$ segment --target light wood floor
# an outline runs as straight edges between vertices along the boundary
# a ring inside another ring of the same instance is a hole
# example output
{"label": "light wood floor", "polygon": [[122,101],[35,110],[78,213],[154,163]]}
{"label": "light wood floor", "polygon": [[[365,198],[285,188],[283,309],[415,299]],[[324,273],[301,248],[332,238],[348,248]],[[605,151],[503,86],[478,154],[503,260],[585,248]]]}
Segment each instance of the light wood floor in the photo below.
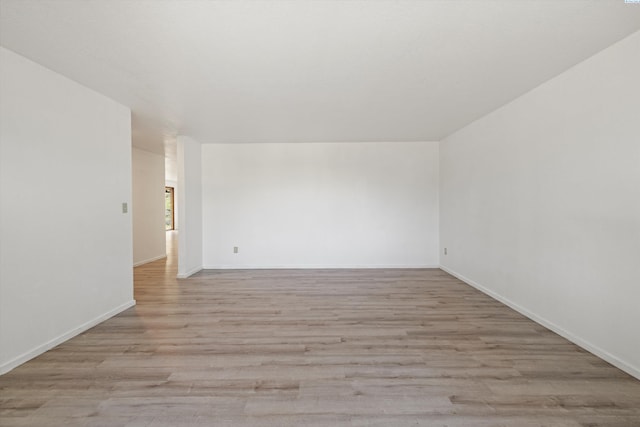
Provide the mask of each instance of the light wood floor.
{"label": "light wood floor", "polygon": [[640,382],[479,292],[439,270],[332,270],[206,271],[186,280],[175,280],[176,261],[175,256],[134,269],[138,305],[0,377],[0,426],[15,426],[379,426],[640,426]]}

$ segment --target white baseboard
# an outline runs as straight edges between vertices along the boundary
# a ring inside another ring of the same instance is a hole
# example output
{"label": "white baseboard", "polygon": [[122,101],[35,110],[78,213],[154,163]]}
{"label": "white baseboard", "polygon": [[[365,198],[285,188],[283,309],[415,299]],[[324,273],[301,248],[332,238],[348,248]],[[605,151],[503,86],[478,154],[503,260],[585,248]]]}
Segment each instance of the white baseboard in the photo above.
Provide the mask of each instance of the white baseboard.
{"label": "white baseboard", "polygon": [[537,323],[543,326],[604,360],[640,380],[640,368],[632,365],[620,359],[616,356],[599,347],[564,329],[552,322],[539,316],[518,304],[502,296],[480,284],[442,265],[439,267],[444,271],[502,303],[506,305]]}
{"label": "white baseboard", "polygon": [[223,270],[228,269],[234,269],[241,270],[245,269],[249,270],[254,269],[425,269],[432,268],[439,269],[440,265],[400,265],[396,264],[380,265],[368,265],[354,264],[350,265],[320,264],[302,264],[264,265],[240,265],[220,264],[204,265],[203,269]]}
{"label": "white baseboard", "polygon": [[133,264],[133,267],[135,267],[152,262],[162,259],[167,258],[167,255],[165,254],[163,255],[161,255],[151,258],[141,261],[137,262]]}
{"label": "white baseboard", "polygon": [[199,266],[201,267],[196,267],[190,270],[189,270],[185,273],[178,273],[176,277],[179,279],[183,279],[187,278],[203,269],[203,267]]}
{"label": "white baseboard", "polygon": [[24,363],[38,356],[56,346],[76,336],[98,324],[137,304],[135,300],[131,300],[77,327],[72,329],[65,333],[9,361],[0,365],[0,375],[4,374]]}

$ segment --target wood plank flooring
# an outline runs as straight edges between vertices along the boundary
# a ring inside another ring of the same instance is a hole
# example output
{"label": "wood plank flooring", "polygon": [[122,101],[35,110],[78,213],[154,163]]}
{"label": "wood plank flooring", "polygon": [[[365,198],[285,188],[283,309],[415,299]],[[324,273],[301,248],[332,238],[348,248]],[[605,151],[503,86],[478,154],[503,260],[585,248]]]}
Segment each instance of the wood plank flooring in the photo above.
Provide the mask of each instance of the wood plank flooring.
{"label": "wood plank flooring", "polygon": [[135,268],[136,297],[138,305],[0,377],[0,426],[498,426],[640,426],[640,382],[440,270],[320,270],[204,271],[187,280],[176,280],[176,256]]}

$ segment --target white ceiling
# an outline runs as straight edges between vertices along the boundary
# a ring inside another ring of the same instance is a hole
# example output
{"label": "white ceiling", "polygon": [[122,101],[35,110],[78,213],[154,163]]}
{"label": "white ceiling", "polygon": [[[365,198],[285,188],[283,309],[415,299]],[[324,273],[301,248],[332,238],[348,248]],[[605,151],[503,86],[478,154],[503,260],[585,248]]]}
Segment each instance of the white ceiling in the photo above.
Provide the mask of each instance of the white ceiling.
{"label": "white ceiling", "polygon": [[135,146],[159,152],[181,132],[205,143],[224,142],[393,141],[438,140],[509,101],[640,28],[640,5],[626,4],[621,0],[330,1],[214,1],[0,0],[0,44],[133,108]]}

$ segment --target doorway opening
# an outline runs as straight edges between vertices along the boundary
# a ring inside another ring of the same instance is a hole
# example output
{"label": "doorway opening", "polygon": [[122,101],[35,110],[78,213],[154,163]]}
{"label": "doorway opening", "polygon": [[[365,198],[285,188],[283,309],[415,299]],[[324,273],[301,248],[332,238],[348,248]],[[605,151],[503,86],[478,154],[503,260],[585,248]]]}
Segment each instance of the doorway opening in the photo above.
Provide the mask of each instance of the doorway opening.
{"label": "doorway opening", "polygon": [[174,197],[174,187],[165,187],[165,227],[166,231],[175,230],[175,226]]}

